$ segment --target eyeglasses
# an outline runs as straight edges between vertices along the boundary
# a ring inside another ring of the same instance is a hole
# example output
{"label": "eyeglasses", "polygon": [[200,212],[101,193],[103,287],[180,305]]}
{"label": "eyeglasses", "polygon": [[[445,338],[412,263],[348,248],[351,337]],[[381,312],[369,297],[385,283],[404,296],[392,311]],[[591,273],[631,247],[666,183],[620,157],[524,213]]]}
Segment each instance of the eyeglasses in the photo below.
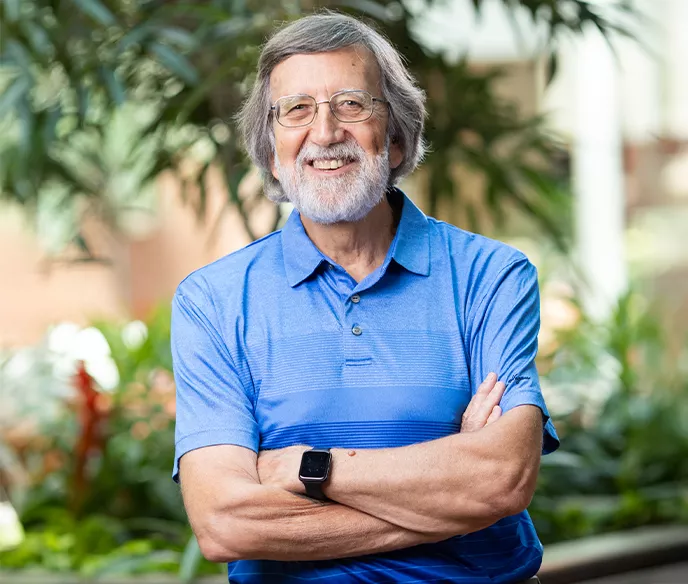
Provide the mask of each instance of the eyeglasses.
{"label": "eyeglasses", "polygon": [[328,103],[331,111],[337,120],[344,123],[354,123],[366,121],[372,116],[375,102],[389,104],[386,100],[374,97],[365,90],[345,90],[333,94],[329,100],[316,101],[314,97],[303,94],[299,94],[280,97],[270,109],[275,115],[276,120],[284,127],[298,127],[310,125],[315,119],[320,104]]}

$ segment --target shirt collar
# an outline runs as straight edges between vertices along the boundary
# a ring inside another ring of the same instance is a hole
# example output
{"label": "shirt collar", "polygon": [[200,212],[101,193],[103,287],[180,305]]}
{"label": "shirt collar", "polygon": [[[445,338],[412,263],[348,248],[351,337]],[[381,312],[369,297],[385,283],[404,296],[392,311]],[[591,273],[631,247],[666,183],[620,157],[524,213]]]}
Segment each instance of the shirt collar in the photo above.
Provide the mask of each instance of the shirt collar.
{"label": "shirt collar", "polygon": [[[389,196],[403,197],[403,207],[396,235],[392,245],[392,258],[405,269],[419,275],[428,276],[430,269],[429,228],[427,216],[399,189],[394,188]],[[309,238],[304,228],[298,211],[293,210],[282,229],[282,245],[287,281],[291,287],[295,287],[313,274],[322,262],[328,261]]]}
{"label": "shirt collar", "polygon": [[282,229],[282,245],[287,281],[291,287],[295,287],[310,276],[326,258],[317,248],[309,238],[302,223],[300,215],[294,208]]}
{"label": "shirt collar", "polygon": [[392,258],[400,265],[410,272],[427,277],[430,272],[430,238],[428,217],[400,190],[395,188],[393,194],[403,197],[403,206],[392,253]]}

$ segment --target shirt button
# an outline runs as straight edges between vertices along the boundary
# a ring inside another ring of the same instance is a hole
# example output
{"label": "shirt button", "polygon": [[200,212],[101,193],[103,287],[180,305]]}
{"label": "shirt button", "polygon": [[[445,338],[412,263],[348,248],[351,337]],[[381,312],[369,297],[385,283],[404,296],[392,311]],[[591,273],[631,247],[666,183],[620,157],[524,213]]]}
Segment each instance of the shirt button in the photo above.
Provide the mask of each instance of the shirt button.
{"label": "shirt button", "polygon": [[360,297],[358,294],[354,294],[351,298],[351,301],[355,304],[359,303],[360,301]]}
{"label": "shirt button", "polygon": [[358,325],[354,325],[352,328],[352,333],[357,336],[360,336],[362,333],[363,332],[361,327]]}

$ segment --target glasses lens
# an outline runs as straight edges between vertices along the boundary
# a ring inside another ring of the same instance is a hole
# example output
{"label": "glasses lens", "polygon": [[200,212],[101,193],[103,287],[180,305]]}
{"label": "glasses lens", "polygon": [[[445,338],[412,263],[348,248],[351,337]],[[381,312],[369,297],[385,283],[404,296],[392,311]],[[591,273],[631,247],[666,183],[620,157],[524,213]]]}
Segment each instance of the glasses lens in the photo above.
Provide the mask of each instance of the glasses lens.
{"label": "glasses lens", "polygon": [[331,101],[331,107],[336,117],[343,122],[354,122],[366,120],[372,115],[373,107],[373,100],[370,94],[364,91],[351,91],[338,94]]}
{"label": "glasses lens", "polygon": [[276,113],[278,122],[285,126],[297,126],[309,124],[313,120],[316,109],[316,104],[315,99],[309,96],[289,96],[278,99],[276,103]]}

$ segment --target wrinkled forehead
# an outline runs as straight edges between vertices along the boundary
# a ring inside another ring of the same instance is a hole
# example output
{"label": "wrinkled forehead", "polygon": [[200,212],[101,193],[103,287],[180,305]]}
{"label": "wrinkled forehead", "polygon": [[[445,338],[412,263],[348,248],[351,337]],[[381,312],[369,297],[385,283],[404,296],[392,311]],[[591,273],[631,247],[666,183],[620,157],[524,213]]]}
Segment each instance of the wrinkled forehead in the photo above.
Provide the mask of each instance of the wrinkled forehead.
{"label": "wrinkled forehead", "polygon": [[270,91],[272,102],[281,96],[297,94],[309,94],[319,99],[328,99],[333,93],[346,89],[363,89],[375,95],[380,94],[380,72],[378,63],[374,56],[366,47],[353,46],[329,52],[292,55],[277,65],[270,74]]}

